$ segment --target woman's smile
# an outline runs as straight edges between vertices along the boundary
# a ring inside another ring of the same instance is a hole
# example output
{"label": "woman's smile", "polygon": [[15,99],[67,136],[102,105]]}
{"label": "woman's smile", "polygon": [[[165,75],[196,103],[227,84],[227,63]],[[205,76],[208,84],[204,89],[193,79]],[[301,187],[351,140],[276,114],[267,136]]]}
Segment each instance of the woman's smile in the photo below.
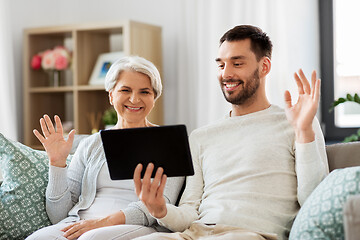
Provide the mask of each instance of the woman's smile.
{"label": "woman's smile", "polygon": [[143,109],[145,108],[143,107],[133,107],[126,105],[124,105],[127,110],[131,112],[138,112]]}

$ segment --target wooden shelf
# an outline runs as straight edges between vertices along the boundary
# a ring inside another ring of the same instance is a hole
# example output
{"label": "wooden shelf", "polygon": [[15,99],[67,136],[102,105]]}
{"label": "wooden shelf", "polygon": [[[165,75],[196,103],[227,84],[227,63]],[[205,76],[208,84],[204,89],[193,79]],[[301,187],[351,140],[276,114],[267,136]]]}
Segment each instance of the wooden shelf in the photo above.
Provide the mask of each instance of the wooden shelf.
{"label": "wooden shelf", "polygon": [[[92,129],[89,119],[89,113],[101,114],[110,107],[108,95],[103,85],[96,86],[87,85],[99,54],[115,51],[122,51],[127,55],[136,55],[141,56],[153,62],[162,74],[162,56],[161,27],[133,21],[122,21],[118,22],[82,24],[24,29],[24,36],[23,73],[24,89],[24,144],[39,148],[39,142],[32,132],[33,128],[40,129],[39,120],[44,114],[59,115],[63,122],[68,121],[73,122],[74,127],[78,134],[90,134]],[[53,48],[62,44],[73,51],[72,68],[63,73],[60,80],[63,86],[55,87],[49,86],[48,74],[41,70],[35,71],[30,68],[30,63],[32,56],[44,50]],[[163,104],[161,98],[157,100],[156,106],[149,117],[150,121],[160,125],[163,125]]]}
{"label": "wooden shelf", "polygon": [[69,92],[74,90],[74,88],[70,86],[62,86],[58,87],[37,87],[29,88],[28,92],[29,91],[31,93],[43,93],[60,92]]}
{"label": "wooden shelf", "polygon": [[82,86],[77,86],[77,90],[82,91],[94,91],[101,90],[105,91],[105,87],[102,85],[80,85]]}

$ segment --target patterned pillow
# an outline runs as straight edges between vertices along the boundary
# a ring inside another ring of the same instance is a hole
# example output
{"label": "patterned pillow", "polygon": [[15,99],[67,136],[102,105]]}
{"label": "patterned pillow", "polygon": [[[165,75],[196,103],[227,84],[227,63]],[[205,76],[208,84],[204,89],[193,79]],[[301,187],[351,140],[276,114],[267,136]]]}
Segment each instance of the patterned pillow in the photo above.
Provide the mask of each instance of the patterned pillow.
{"label": "patterned pillow", "polygon": [[300,210],[294,222],[290,235],[290,239],[302,240],[325,239],[344,239],[343,214],[343,208],[349,196],[360,194],[360,167],[350,167],[343,169],[338,169],[331,172],[318,186],[308,198]]}
{"label": "patterned pillow", "polygon": [[[32,149],[18,142],[12,141],[0,134],[0,167],[3,177],[3,182],[0,187],[0,239],[24,239],[33,232],[38,229],[47,226],[51,224],[45,209],[45,192],[48,180],[48,161],[46,152]],[[71,155],[68,159],[70,161]]]}

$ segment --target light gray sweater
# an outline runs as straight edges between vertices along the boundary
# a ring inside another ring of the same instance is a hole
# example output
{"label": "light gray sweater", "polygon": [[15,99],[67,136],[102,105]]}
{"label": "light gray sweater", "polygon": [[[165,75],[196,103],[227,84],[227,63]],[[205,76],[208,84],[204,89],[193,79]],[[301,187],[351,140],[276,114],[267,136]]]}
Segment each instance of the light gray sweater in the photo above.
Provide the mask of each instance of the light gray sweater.
{"label": "light gray sweater", "polygon": [[208,126],[195,130],[190,136],[190,142],[195,175],[188,177],[186,187],[178,207],[167,205],[167,216],[157,221],[162,225],[173,231],[184,231],[193,222],[225,224],[239,227],[251,230],[277,234],[280,239],[286,239],[294,219],[300,207],[312,191],[328,173],[328,167],[323,136],[317,118],[312,125],[316,135],[316,141],[304,144],[296,143],[294,130],[287,120],[284,111],[277,106],[271,105],[268,109],[242,116],[228,117]]}
{"label": "light gray sweater", "polygon": [[[60,222],[58,221],[67,222],[76,221],[80,220],[78,212],[89,208],[94,200],[96,193],[96,184],[99,173],[102,166],[106,160],[101,139],[100,134],[96,133],[81,141],[68,167],[62,168],[51,166],[49,168],[49,180],[46,192],[46,209],[50,219],[53,224]],[[115,209],[113,211],[122,210],[126,218],[126,224],[150,226],[157,222],[149,213],[146,206],[140,201],[130,203],[126,209]],[[180,190],[184,181],[184,177],[168,178],[164,193],[165,199],[170,204],[175,204]]]}

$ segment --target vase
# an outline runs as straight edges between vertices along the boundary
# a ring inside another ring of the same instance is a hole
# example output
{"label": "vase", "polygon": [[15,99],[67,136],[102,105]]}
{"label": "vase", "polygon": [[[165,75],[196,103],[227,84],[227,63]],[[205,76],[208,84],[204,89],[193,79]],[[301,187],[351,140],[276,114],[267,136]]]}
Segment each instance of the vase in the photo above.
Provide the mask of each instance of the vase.
{"label": "vase", "polygon": [[52,70],[48,72],[49,76],[49,86],[54,87],[59,87],[60,85],[61,75],[61,71],[56,70]]}

